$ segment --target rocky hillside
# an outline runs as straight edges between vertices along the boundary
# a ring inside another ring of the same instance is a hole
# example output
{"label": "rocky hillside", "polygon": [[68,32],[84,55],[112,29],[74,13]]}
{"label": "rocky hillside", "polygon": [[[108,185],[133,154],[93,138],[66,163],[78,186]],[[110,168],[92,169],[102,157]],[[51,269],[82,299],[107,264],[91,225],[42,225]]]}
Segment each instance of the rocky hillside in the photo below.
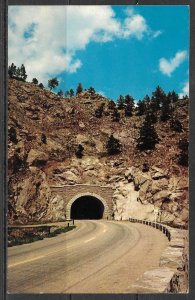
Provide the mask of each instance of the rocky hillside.
{"label": "rocky hillside", "polygon": [[[102,185],[110,185],[115,188],[114,197],[114,219],[126,219],[130,216],[141,218],[154,219],[154,211],[159,210],[158,220],[176,226],[181,225],[186,226],[188,222],[188,168],[178,164],[178,156],[180,151],[178,147],[179,139],[188,138],[188,100],[180,100],[174,104],[174,115],[181,121],[183,129],[180,133],[173,131],[170,127],[170,121],[164,122],[159,121],[154,125],[160,140],[154,150],[141,151],[136,148],[137,140],[144,116],[125,117],[124,110],[120,111],[121,116],[119,122],[112,122],[112,111],[109,107],[109,100],[98,94],[90,93],[86,91],[73,98],[63,98],[45,89],[42,89],[35,84],[19,81],[12,79],[9,83],[8,153],[9,177],[9,196],[8,219],[10,223],[44,222],[64,219],[64,214],[62,210],[61,199],[52,199],[51,195],[50,186],[55,185],[83,183],[88,183]],[[107,140],[112,133],[122,144],[122,152],[116,155],[108,155],[106,148]],[[102,105],[105,107],[102,117],[98,118],[94,111]],[[84,148],[82,158],[78,158],[75,154],[80,144]]]}

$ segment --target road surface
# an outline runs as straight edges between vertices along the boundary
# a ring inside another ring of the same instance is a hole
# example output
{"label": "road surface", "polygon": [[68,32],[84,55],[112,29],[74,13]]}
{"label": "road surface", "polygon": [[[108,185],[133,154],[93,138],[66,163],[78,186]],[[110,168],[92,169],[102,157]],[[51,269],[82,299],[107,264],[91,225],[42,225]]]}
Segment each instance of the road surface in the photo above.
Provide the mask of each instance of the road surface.
{"label": "road surface", "polygon": [[12,247],[8,249],[8,292],[11,293],[133,293],[134,291],[132,286],[136,279],[142,275],[147,269],[158,266],[160,257],[163,250],[167,247],[168,243],[167,239],[160,231],[145,225],[127,222],[122,222],[98,220],[84,220],[82,221],[76,221],[77,228],[67,233],[61,234],[56,237],[46,239],[29,244]]}

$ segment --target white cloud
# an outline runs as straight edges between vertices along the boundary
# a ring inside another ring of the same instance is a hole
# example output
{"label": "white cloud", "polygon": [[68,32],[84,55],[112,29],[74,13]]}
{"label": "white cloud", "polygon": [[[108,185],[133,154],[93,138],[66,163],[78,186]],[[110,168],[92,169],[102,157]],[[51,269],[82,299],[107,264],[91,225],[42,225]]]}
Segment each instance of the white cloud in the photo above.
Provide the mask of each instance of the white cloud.
{"label": "white cloud", "polygon": [[156,38],[162,34],[162,31],[158,30],[154,32],[153,33],[153,38]]}
{"label": "white cloud", "polygon": [[[132,37],[140,40],[146,35],[155,36],[155,34],[149,27],[144,17],[130,9],[125,12],[126,15],[123,21],[117,19],[114,11],[111,6],[9,6],[8,39],[9,50],[8,50],[9,64],[13,62],[17,65],[24,63],[26,67],[29,81],[34,76],[45,83],[50,76],[59,75],[64,71],[74,73],[82,66],[82,62],[76,57],[77,51],[85,49],[90,42],[104,43],[118,39],[126,39]],[[156,37],[160,34],[156,33]]]}
{"label": "white cloud", "polygon": [[159,68],[162,73],[168,76],[172,76],[171,75],[175,70],[175,69],[179,67],[181,63],[183,63],[187,57],[187,51],[178,51],[173,58],[171,58],[168,60],[164,58],[161,58],[159,61]]}
{"label": "white cloud", "polygon": [[149,29],[149,28],[144,17],[138,14],[131,14],[130,16],[125,19],[124,23],[123,36],[126,38],[133,36],[140,40],[143,38],[144,34],[148,33]]}
{"label": "white cloud", "polygon": [[179,95],[180,99],[181,98],[184,96],[188,95],[189,97],[189,81],[187,81],[186,83],[185,81],[184,87],[183,85],[182,91]]}

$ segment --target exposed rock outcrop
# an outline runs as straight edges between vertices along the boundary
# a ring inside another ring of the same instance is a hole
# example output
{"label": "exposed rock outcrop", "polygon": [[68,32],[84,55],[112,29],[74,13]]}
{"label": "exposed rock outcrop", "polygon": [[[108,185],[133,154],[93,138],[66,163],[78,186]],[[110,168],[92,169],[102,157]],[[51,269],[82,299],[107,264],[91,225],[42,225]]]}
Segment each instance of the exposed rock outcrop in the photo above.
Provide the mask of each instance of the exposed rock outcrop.
{"label": "exposed rock outcrop", "polygon": [[[41,222],[48,220],[65,220],[63,204],[60,198],[52,198],[50,192],[50,185],[71,184],[86,184],[109,185],[115,189],[113,197],[114,205],[114,216],[116,220],[126,219],[130,216],[159,221],[176,226],[188,224],[188,171],[186,167],[178,165],[177,160],[179,139],[188,137],[188,101],[182,100],[175,104],[174,110],[177,117],[182,123],[183,131],[179,133],[173,132],[170,128],[170,122],[158,122],[154,125],[160,138],[160,142],[153,151],[139,151],[136,147],[136,141],[139,135],[139,129],[143,121],[143,116],[125,117],[123,109],[119,112],[121,116],[119,122],[112,122],[112,111],[109,107],[109,100],[98,94],[85,91],[76,97],[68,98],[61,97],[45,89],[41,89],[37,85],[14,80],[9,80],[9,104],[8,147],[9,181],[9,204],[8,219],[10,223]],[[106,143],[111,133],[122,143],[122,152],[116,155],[108,156],[106,148]],[[104,108],[102,118],[95,117],[95,111],[101,104]],[[82,158],[77,158],[75,154],[79,144],[84,148]]]}

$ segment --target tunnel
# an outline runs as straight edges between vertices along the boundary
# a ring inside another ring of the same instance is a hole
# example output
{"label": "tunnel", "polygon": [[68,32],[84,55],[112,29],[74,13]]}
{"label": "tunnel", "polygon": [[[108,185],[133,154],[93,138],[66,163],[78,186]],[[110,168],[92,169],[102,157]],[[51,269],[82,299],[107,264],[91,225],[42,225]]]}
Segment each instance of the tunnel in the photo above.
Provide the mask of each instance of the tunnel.
{"label": "tunnel", "polygon": [[71,207],[71,219],[99,219],[103,218],[104,210],[104,206],[102,202],[97,198],[93,196],[83,196],[81,197],[80,197],[76,200],[73,203]]}

